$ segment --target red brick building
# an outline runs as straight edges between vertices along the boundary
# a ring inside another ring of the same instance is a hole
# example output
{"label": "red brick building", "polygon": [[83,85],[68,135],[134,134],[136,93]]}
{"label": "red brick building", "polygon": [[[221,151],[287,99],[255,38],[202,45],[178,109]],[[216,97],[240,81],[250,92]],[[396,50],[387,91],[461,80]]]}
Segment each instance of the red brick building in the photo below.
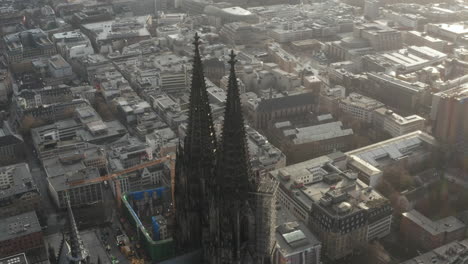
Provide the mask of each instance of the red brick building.
{"label": "red brick building", "polygon": [[407,243],[410,243],[414,246],[428,251],[439,247],[450,242],[463,239],[465,232],[465,225],[455,217],[451,216],[435,221],[433,221],[415,210],[411,210],[411,211],[404,213],[400,225],[400,231]]}
{"label": "red brick building", "polygon": [[5,257],[24,252],[28,252],[29,250],[44,247],[43,234],[36,213],[33,211],[10,217],[0,219],[0,257]]}

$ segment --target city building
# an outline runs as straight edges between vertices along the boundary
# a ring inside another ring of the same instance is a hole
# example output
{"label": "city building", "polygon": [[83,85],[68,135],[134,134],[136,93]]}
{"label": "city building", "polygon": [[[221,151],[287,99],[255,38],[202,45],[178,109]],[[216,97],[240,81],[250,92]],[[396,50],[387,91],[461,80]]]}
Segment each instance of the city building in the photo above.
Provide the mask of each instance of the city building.
{"label": "city building", "polygon": [[468,134],[468,118],[466,114],[468,110],[467,97],[468,99],[468,87],[464,86],[457,87],[434,94],[431,113],[431,118],[434,122],[433,129],[434,136],[443,143],[453,147],[462,153],[468,153],[468,146],[467,142]]}
{"label": "city building", "polygon": [[[424,106],[426,102],[425,98],[429,92],[427,84],[419,82],[411,83],[399,79],[381,72],[373,73],[375,72],[368,72],[364,75],[366,76],[362,81],[362,85],[358,88],[359,92],[365,95],[378,100],[388,106],[398,109],[403,113],[411,113],[415,111],[420,107]],[[393,96],[387,96],[390,92]]]}
{"label": "city building", "polygon": [[357,93],[352,93],[347,97],[339,100],[339,108],[343,113],[347,114],[356,119],[368,123],[372,123],[373,119],[373,111],[385,105],[378,101],[368,97],[361,95]]}
{"label": "city building", "polygon": [[426,251],[435,249],[453,241],[462,240],[465,236],[465,224],[453,216],[451,216],[437,220],[431,220],[416,210],[411,210],[403,214],[400,225],[400,232],[404,237],[405,241],[416,247]]}
{"label": "city building", "polygon": [[222,40],[226,43],[232,45],[248,44],[256,46],[262,46],[268,38],[267,32],[264,28],[243,22],[234,22],[230,23],[224,24],[220,30],[219,34]]}
{"label": "city building", "polygon": [[380,24],[374,23],[365,23],[361,24],[354,24],[353,36],[356,38],[360,38],[368,41],[371,47],[376,51],[393,50],[402,48],[402,35],[400,31],[392,29],[386,26]]}
{"label": "city building", "polygon": [[340,61],[357,59],[361,56],[378,51],[394,50],[401,49],[403,45],[401,31],[396,30],[384,25],[372,22],[367,23],[358,23],[354,24],[353,35],[348,37],[346,37],[339,41],[334,41],[327,44],[327,50],[328,56],[336,61]]}
{"label": "city building", "polygon": [[48,63],[49,72],[52,77],[61,79],[63,78],[72,76],[73,74],[71,66],[65,60],[61,55],[54,55],[49,58]]}
{"label": "city building", "polygon": [[83,147],[87,144],[103,145],[115,141],[123,136],[128,132],[120,122],[116,120],[105,122],[100,117],[90,105],[85,107],[77,108],[74,113],[74,118],[57,121],[52,124],[38,127],[31,130],[31,136],[36,153],[40,157],[44,157],[55,154],[61,149],[74,146],[78,147]]}
{"label": "city building", "polygon": [[421,32],[417,31],[406,31],[403,35],[403,39],[405,44],[409,45],[420,46],[426,46],[441,52],[447,52],[449,48],[449,44],[447,41],[437,38],[431,36],[426,33]]}
{"label": "city building", "polygon": [[5,105],[3,104],[7,104],[12,93],[12,88],[13,86],[11,73],[6,69],[0,69],[0,104]]}
{"label": "city building", "polygon": [[90,182],[82,183],[82,181],[95,179],[100,177],[99,169],[106,169],[107,162],[105,153],[101,148],[92,148],[73,150],[54,156],[42,159],[42,164],[47,176],[48,187],[52,200],[58,208],[65,209],[67,205],[67,199],[70,199],[71,205],[76,206],[89,205],[101,202],[103,198],[102,182]]}
{"label": "city building", "polygon": [[288,263],[300,263],[317,264],[321,263],[320,259],[321,249],[321,243],[309,230],[302,222],[294,221],[296,222],[289,222],[281,224],[276,228],[275,237],[276,240],[274,249],[272,255],[272,264]]}
{"label": "city building", "polygon": [[395,23],[403,29],[408,29],[423,30],[424,25],[429,21],[429,19],[422,15],[418,14],[406,13],[396,12],[386,9],[381,13],[383,13],[383,17],[390,20]]}
{"label": "city building", "polygon": [[0,37],[17,32],[18,28],[22,28],[23,23],[24,15],[22,10],[19,10],[13,6],[11,2],[3,2],[5,3],[0,6],[0,12],[2,15],[0,19]]}
{"label": "city building", "polygon": [[400,263],[402,264],[421,264],[444,263],[455,263],[460,261],[463,262],[468,261],[467,250],[468,252],[468,240],[466,239],[464,240],[456,241],[448,243],[432,250],[421,254],[418,256],[406,261]]}
{"label": "city building", "polygon": [[44,240],[42,231],[36,214],[33,210],[19,215],[8,217],[4,217],[0,219],[0,257],[7,257],[15,254],[26,253],[32,250],[44,248]]}
{"label": "city building", "polygon": [[0,131],[0,165],[4,166],[18,162],[23,161],[25,154],[25,149],[24,140],[21,135],[18,134],[11,129],[10,125],[6,120],[1,124]]}
{"label": "city building", "polygon": [[44,104],[40,101],[39,104],[28,104],[25,99],[21,97],[17,97],[13,104],[12,118],[16,126],[24,129],[28,129],[40,126],[49,123],[68,118],[72,116],[76,108],[89,106],[89,102],[84,99],[75,99],[64,101],[48,104]]}
{"label": "city building", "polygon": [[[286,95],[280,94],[276,97],[270,98],[259,98],[256,94],[249,93],[243,95],[243,106],[246,110],[246,117],[255,129],[264,129],[279,121],[303,119],[307,117],[309,113],[313,111],[315,106],[315,98],[314,94],[309,92],[305,93],[298,92],[300,93],[291,93]],[[248,97],[248,94],[252,96]]]}
{"label": "city building", "polygon": [[425,119],[417,115],[412,115],[404,117],[399,115],[388,109],[384,107],[373,110],[373,115],[372,122],[374,126],[381,128],[385,131],[389,133],[393,137],[398,137],[408,133],[420,130],[423,131],[425,130]]}
{"label": "city building", "polygon": [[415,131],[410,133],[361,148],[350,151],[346,153],[348,160],[348,167],[356,171],[360,179],[367,184],[375,188],[379,183],[383,173],[387,169],[393,166],[402,166],[408,169],[415,168],[422,164],[426,164],[432,159],[435,149],[438,145],[437,141],[430,135],[421,131]]}
{"label": "city building", "polygon": [[82,32],[89,37],[96,51],[100,53],[109,53],[124,47],[124,46],[136,43],[142,40],[152,38],[148,28],[151,26],[152,20],[151,16],[139,16],[137,17],[123,18],[114,20],[95,23],[86,24],[79,26]]}
{"label": "city building", "polygon": [[268,139],[254,129],[246,125],[246,130],[247,142],[249,150],[250,162],[251,166],[252,174],[258,177],[261,177],[265,175],[270,171],[278,169],[286,166],[286,155],[277,148],[267,140]]}
{"label": "city building", "polygon": [[392,73],[393,72],[400,74],[411,73],[429,66],[441,64],[447,58],[446,54],[425,46],[410,46],[405,49],[397,50],[399,51],[386,52],[378,54],[368,55],[364,56],[362,63],[364,71],[368,71]]}
{"label": "city building", "polygon": [[48,56],[56,54],[56,50],[55,47],[48,37],[46,33],[40,29],[32,29],[4,36],[3,40],[6,51],[4,52],[9,63],[16,64],[26,62],[30,62],[32,59],[44,56]]}
{"label": "city building", "polygon": [[12,263],[19,264],[28,264],[28,261],[25,254],[23,253],[19,253],[21,254],[18,254],[10,256],[0,259],[0,263],[3,264],[14,264]]}
{"label": "city building", "polygon": [[[150,189],[170,184],[169,164],[160,163],[160,164],[148,167],[129,173],[122,175],[118,180],[120,183],[121,192],[132,192]],[[149,160],[143,157],[152,156],[152,152],[147,150],[144,145],[129,145],[127,152],[125,148],[119,150],[118,148],[113,148],[113,151],[109,155],[109,167],[112,172],[117,172],[143,163]],[[112,184],[113,191],[115,192],[115,184]],[[117,155],[122,154],[120,160]]]}
{"label": "city building", "polygon": [[32,108],[37,107],[44,105],[48,105],[72,100],[73,96],[70,87],[66,85],[60,85],[56,86],[52,86],[46,87],[39,89],[26,89],[22,90],[15,94],[15,100],[17,100],[19,104],[24,105],[28,108]]}
{"label": "city building", "polygon": [[94,54],[94,50],[88,37],[79,31],[77,30],[75,31],[57,33],[52,36],[52,40],[56,47],[58,52],[67,60],[75,58],[89,55]]}
{"label": "city building", "polygon": [[455,23],[448,23],[432,24],[428,24],[425,26],[425,30],[427,33],[455,43],[466,42],[467,37],[468,33],[468,29],[464,22],[457,22]]}
{"label": "city building", "polygon": [[381,5],[379,0],[366,0],[364,3],[364,16],[369,19],[372,20],[373,20],[377,19],[380,15],[380,10],[379,10]]}
{"label": "city building", "polygon": [[353,134],[353,129],[343,129],[343,124],[339,121],[303,127],[296,127],[289,121],[275,123],[269,130],[270,140],[286,155],[287,163],[292,164],[327,154],[336,151],[345,151],[349,150],[350,145]]}
{"label": "city building", "polygon": [[32,177],[29,167],[26,163],[19,163],[17,164],[1,167],[0,168],[0,188],[3,192],[0,192],[0,215],[3,217],[8,217],[17,215],[31,211],[38,211],[42,208],[39,207],[41,199],[39,190]]}
{"label": "city building", "polygon": [[388,200],[363,182],[357,179],[357,174],[345,169],[346,163],[346,157],[338,152],[329,155],[299,163],[271,172],[272,176],[279,182],[277,197],[280,205],[300,220],[306,223],[311,230],[322,243],[323,253],[330,259],[337,260],[349,255],[355,250],[365,247],[369,241],[389,235],[392,219],[392,208]]}

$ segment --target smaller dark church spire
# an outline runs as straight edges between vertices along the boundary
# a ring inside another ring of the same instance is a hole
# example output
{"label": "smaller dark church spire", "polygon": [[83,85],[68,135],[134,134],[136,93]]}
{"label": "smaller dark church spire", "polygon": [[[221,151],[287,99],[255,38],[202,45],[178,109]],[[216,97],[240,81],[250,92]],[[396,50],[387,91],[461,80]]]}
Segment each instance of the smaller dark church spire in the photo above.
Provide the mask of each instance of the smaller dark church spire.
{"label": "smaller dark church spire", "polygon": [[87,263],[88,256],[88,252],[85,248],[80,236],[71,206],[69,198],[67,196],[67,208],[69,224],[70,250],[68,257],[70,263],[75,263],[73,264],[82,263]]}

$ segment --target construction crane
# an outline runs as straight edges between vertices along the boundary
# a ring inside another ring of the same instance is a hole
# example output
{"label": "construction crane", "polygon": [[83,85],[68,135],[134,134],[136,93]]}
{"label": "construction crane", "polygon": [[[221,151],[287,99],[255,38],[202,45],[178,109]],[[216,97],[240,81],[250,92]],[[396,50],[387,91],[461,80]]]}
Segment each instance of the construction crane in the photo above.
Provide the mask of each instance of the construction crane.
{"label": "construction crane", "polygon": [[87,179],[74,181],[67,183],[71,186],[76,186],[84,184],[98,183],[106,181],[113,181],[115,184],[115,193],[119,209],[121,209],[121,184],[119,179],[119,175],[120,176],[142,169],[163,163],[169,161],[170,163],[170,173],[172,193],[172,200],[174,201],[175,174],[175,159],[172,155],[167,155],[167,156],[134,166],[117,172],[100,177],[91,179]]}

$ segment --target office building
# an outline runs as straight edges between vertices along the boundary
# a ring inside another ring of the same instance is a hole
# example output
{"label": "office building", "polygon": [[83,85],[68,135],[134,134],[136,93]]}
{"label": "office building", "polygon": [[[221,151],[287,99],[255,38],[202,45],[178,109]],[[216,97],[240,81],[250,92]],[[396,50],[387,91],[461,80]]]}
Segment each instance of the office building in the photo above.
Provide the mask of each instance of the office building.
{"label": "office building", "polygon": [[351,171],[345,170],[346,158],[343,154],[334,153],[329,155],[296,164],[271,172],[271,175],[279,181],[279,186],[277,194],[277,199],[282,207],[287,209],[294,216],[306,223],[322,243],[323,253],[329,258],[335,260],[349,255],[355,250],[365,247],[369,241],[389,235],[392,218],[392,209],[388,200],[363,182],[357,179],[357,174]]}
{"label": "office building", "polygon": [[417,31],[408,31],[403,34],[403,39],[405,44],[409,45],[420,46],[426,46],[441,52],[447,52],[449,48],[449,44],[447,41],[434,37],[431,36],[426,33],[421,32]]}
{"label": "office building", "polygon": [[140,16],[136,17],[131,17],[108,21],[86,24],[80,26],[81,31],[90,39],[96,51],[100,53],[109,53],[114,50],[122,48],[127,45],[133,44],[143,40],[151,38],[151,35],[149,31],[152,21],[151,16]]}
{"label": "office building", "polygon": [[336,151],[345,151],[349,150],[350,145],[353,134],[353,129],[344,129],[341,121],[327,123],[303,127],[296,127],[289,121],[275,123],[269,130],[270,140],[280,149],[285,153],[288,164],[292,164],[323,155]]}
{"label": "office building", "polygon": [[457,87],[434,94],[433,99],[431,115],[431,119],[434,120],[433,131],[435,137],[443,143],[453,147],[462,153],[468,153],[468,146],[467,142],[468,136],[468,104],[466,99],[468,98],[468,87],[464,86]]}
{"label": "office building", "polygon": [[380,14],[379,10],[380,6],[381,5],[379,0],[366,0],[364,3],[364,16],[369,19],[372,20],[374,20],[378,18]]}
{"label": "office building", "polygon": [[0,69],[0,104],[7,104],[12,93],[12,90],[13,86],[11,72],[6,69]]}
{"label": "office building", "polygon": [[26,253],[32,250],[44,248],[44,237],[36,214],[33,210],[19,215],[8,217],[4,217],[0,219],[0,257],[7,257],[15,254]]}
{"label": "office building", "polygon": [[89,205],[101,202],[103,198],[102,187],[102,182],[82,182],[85,181],[95,179],[100,177],[99,169],[106,169],[107,162],[105,153],[102,149],[94,147],[85,149],[73,150],[54,156],[42,159],[42,163],[47,177],[49,192],[53,201],[58,208],[64,209],[67,205],[67,195],[69,198],[72,206],[78,206]]}
{"label": "office building", "polygon": [[4,166],[18,162],[23,161],[25,154],[25,149],[24,140],[22,136],[13,131],[8,122],[4,121],[1,125],[0,130],[0,165]]}
{"label": "office building", "polygon": [[298,263],[317,264],[321,263],[320,259],[321,249],[321,243],[309,230],[302,222],[295,221],[291,222],[283,223],[276,228],[275,237],[276,243],[272,255],[272,264],[289,263]]}
{"label": "office building", "polygon": [[380,102],[369,97],[363,96],[357,93],[352,93],[347,97],[339,100],[339,109],[348,115],[356,119],[366,123],[372,123],[373,117],[373,111],[385,105]]}
{"label": "office building", "polygon": [[426,120],[418,115],[412,115],[404,117],[395,113],[391,110],[384,107],[373,110],[373,115],[372,122],[376,127],[383,128],[383,130],[387,132],[393,137],[398,137],[408,133],[420,130],[424,132],[425,124]]}
{"label": "office building", "polygon": [[[420,82],[411,83],[396,78],[381,72],[373,73],[375,72],[367,72],[364,79],[362,81],[362,85],[358,89],[361,93],[378,100],[388,106],[398,109],[404,114],[413,112],[417,109],[425,104],[425,98],[428,92],[428,85]],[[387,96],[390,92],[393,96]]]}
{"label": "office building", "polygon": [[20,253],[20,254],[13,255],[0,259],[0,264],[28,264],[28,261],[25,254],[24,253]]}
{"label": "office building", "polygon": [[89,38],[78,30],[72,31],[67,32],[57,33],[52,36],[52,40],[56,46],[58,52],[67,60],[92,54],[95,54]]}
{"label": "office building", "polygon": [[249,93],[253,97],[249,97],[243,94],[243,106],[246,110],[247,115],[246,117],[251,123],[254,128],[259,129],[264,129],[277,122],[287,120],[294,120],[303,119],[307,117],[309,113],[313,111],[315,106],[315,98],[314,94],[309,92],[305,93],[298,92],[300,93],[291,93],[287,95],[280,94],[276,97],[270,98],[260,98],[254,94]]}
{"label": "office building", "polygon": [[400,31],[392,29],[386,26],[380,24],[374,23],[364,23],[362,24],[355,24],[354,27],[353,34],[354,38],[360,38],[368,41],[370,45],[375,51],[394,50],[402,48],[402,36]]}
{"label": "office building", "polygon": [[427,24],[425,27],[425,31],[429,34],[456,43],[465,42],[468,34],[468,29],[466,26],[465,22],[456,22],[454,23]]}
{"label": "office building", "polygon": [[431,220],[416,210],[412,210],[404,213],[400,225],[400,231],[403,236],[405,241],[416,247],[427,251],[437,248],[454,241],[461,240],[465,237],[465,224],[453,216],[451,216],[437,220]]}
{"label": "office building", "polygon": [[348,160],[348,167],[357,172],[360,179],[364,182],[372,187],[376,187],[379,183],[383,173],[386,169],[395,166],[401,165],[408,169],[415,168],[430,161],[438,144],[434,138],[428,134],[421,131],[417,131],[364,147],[347,152]]}
{"label": "office building", "polygon": [[32,177],[29,167],[26,163],[19,163],[17,164],[1,167],[0,168],[0,189],[2,190],[0,193],[0,215],[3,217],[8,217],[18,215],[26,212],[38,210],[40,205],[41,197],[39,190]]}
{"label": "office building", "polygon": [[451,242],[429,251],[424,253],[420,254],[412,259],[401,262],[401,264],[422,264],[445,263],[456,263],[461,261],[462,263],[468,261],[468,254],[467,256],[468,248],[468,239],[463,240]]}
{"label": "office building", "polygon": [[6,50],[5,54],[8,61],[13,64],[18,63],[31,61],[32,59],[44,56],[48,56],[56,54],[56,50],[54,45],[49,39],[46,33],[40,29],[32,29],[4,36],[3,40]]}

